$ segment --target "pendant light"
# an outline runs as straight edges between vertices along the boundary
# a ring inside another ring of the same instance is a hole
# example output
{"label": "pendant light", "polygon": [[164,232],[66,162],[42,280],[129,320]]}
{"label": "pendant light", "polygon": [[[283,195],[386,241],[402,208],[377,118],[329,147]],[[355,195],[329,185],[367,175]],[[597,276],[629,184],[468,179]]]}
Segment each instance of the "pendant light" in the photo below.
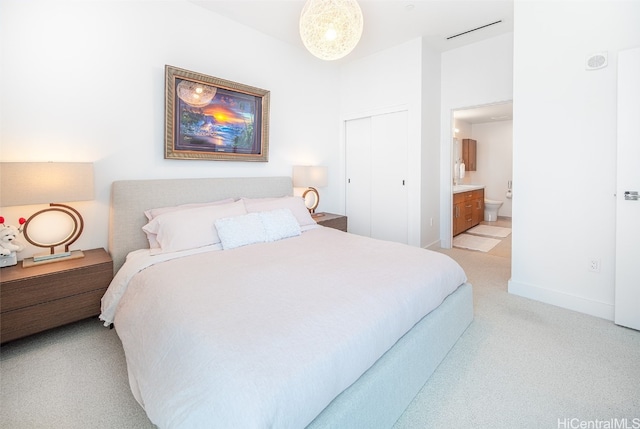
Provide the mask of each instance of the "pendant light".
{"label": "pendant light", "polygon": [[184,80],[177,84],[177,94],[180,99],[192,107],[205,107],[211,102],[217,91],[215,87],[210,86],[195,82]]}
{"label": "pendant light", "polygon": [[363,18],[361,8],[356,0],[308,0],[301,13],[299,25],[301,38],[306,48],[315,56],[324,60],[337,60],[347,55],[355,48],[361,37],[363,29]]}

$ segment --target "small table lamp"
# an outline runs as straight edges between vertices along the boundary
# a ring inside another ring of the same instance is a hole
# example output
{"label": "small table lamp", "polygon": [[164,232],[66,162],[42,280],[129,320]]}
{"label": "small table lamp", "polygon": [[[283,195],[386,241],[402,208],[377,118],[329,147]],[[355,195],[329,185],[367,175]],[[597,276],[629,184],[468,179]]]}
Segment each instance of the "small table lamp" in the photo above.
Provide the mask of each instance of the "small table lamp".
{"label": "small table lamp", "polygon": [[[7,207],[50,203],[50,207],[37,212],[27,219],[23,227],[24,238],[32,245],[50,249],[48,253],[38,254],[23,260],[24,267],[67,259],[79,258],[85,255],[80,251],[70,251],[69,246],[77,240],[83,231],[84,225],[83,219],[79,212],[73,208],[59,203],[64,202],[94,200],[94,179],[92,163],[35,162],[1,162],[0,167],[0,207]],[[69,231],[52,231],[47,226],[52,214],[56,215],[63,214],[71,218]],[[42,234],[42,230],[56,234],[56,238],[51,238],[51,234]],[[56,246],[64,246],[64,251],[56,252]],[[45,237],[46,235],[50,235],[49,242]],[[32,234],[28,231],[32,227]]]}
{"label": "small table lamp", "polygon": [[327,171],[327,167],[321,166],[293,166],[293,187],[304,187],[308,189],[302,195],[306,203],[306,196],[311,192],[315,198],[313,205],[311,207],[307,207],[312,216],[322,216],[322,214],[315,214],[315,210],[318,206],[319,202],[319,194],[316,188],[319,187],[326,187],[328,183]]}

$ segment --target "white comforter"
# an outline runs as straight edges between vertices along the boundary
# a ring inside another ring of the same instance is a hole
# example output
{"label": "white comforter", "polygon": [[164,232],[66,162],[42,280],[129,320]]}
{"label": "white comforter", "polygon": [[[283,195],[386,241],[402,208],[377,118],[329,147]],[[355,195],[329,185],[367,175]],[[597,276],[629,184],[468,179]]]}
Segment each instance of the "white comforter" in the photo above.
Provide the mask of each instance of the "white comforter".
{"label": "white comforter", "polygon": [[148,256],[148,252],[137,252],[128,259],[104,297],[102,319],[107,323],[114,321],[125,351],[132,391],[152,421],[161,428],[301,428],[307,425],[341,392],[355,381],[408,330],[467,279],[459,264],[443,254],[395,243],[380,241],[319,227],[282,241],[252,245],[230,250],[212,250],[155,263],[169,256]]}

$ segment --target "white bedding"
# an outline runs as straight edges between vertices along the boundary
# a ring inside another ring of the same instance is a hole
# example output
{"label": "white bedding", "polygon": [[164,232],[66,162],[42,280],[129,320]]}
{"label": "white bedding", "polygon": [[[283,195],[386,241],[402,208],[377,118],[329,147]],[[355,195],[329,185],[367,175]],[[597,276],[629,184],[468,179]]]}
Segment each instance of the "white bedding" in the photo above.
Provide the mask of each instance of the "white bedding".
{"label": "white bedding", "polygon": [[107,323],[114,322],[125,351],[132,391],[153,423],[162,428],[301,428],[309,424],[335,397],[356,380],[405,333],[425,315],[435,308],[467,278],[460,266],[446,255],[395,243],[379,241],[326,228],[317,228],[277,242],[255,244],[228,250],[204,249],[170,255],[149,256],[148,251],[137,251],[130,256],[103,298],[102,319]]}

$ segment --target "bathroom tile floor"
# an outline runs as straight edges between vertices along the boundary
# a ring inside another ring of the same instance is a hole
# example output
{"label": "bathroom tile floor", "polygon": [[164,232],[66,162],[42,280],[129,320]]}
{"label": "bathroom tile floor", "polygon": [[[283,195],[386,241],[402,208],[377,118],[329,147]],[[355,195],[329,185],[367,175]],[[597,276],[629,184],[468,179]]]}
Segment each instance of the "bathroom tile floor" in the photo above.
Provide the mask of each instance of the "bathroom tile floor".
{"label": "bathroom tile floor", "polygon": [[[497,245],[487,253],[494,256],[502,257],[511,259],[511,243],[512,233],[510,235],[504,238],[498,238],[501,242]],[[487,222],[485,221],[481,222],[481,225],[487,225],[499,227],[510,228],[512,227],[511,217],[505,217],[499,216],[497,220],[493,222]]]}

